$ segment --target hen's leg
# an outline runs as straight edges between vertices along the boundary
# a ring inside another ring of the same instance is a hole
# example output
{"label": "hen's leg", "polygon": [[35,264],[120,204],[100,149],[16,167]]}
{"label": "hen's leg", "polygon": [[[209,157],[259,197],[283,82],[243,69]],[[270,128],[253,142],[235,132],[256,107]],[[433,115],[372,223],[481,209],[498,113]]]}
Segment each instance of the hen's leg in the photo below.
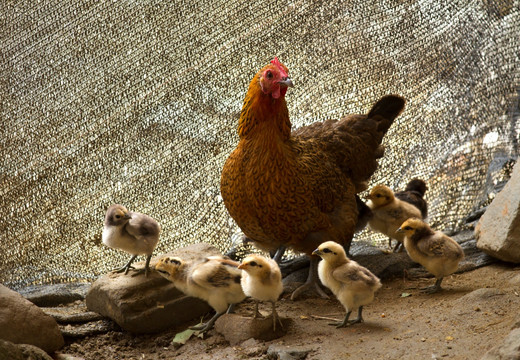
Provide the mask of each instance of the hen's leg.
{"label": "hen's leg", "polygon": [[280,263],[285,252],[286,248],[284,245],[281,245],[275,252],[272,256],[272,259],[277,262],[276,263],[280,264]]}
{"label": "hen's leg", "polygon": [[299,287],[293,292],[291,296],[291,300],[297,299],[300,294],[307,290],[312,290],[316,292],[319,296],[325,299],[329,298],[323,290],[321,289],[318,274],[318,268],[319,258],[315,256],[311,256],[310,260],[309,273],[307,280],[304,284]]}

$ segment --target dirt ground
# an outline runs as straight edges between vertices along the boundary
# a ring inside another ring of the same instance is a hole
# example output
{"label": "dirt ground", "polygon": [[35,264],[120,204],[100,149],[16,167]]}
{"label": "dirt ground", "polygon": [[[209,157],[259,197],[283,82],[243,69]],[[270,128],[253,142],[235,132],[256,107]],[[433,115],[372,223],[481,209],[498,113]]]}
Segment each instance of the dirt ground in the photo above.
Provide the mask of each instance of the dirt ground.
{"label": "dirt ground", "polygon": [[[320,317],[342,319],[344,315],[344,309],[335,298],[328,299],[310,298],[292,301],[286,293],[277,306],[280,316],[294,319],[286,335],[274,341],[250,341],[232,347],[215,329],[210,331],[206,339],[192,338],[183,346],[176,348],[170,343],[175,334],[184,330],[191,324],[154,335],[133,335],[123,332],[114,332],[78,340],[68,340],[67,345],[60,352],[88,359],[136,359],[268,359],[267,350],[271,344],[275,344],[309,350],[307,359],[479,359],[490,349],[501,342],[515,324],[520,321],[520,268],[502,264],[496,264],[446,278],[441,292],[430,295],[422,293],[419,288],[433,284],[434,279],[396,279],[384,282],[373,303],[365,307],[363,314],[365,322],[341,329],[330,326]],[[249,314],[252,309],[252,301],[246,301],[237,307],[237,314]],[[271,307],[267,304],[260,307],[262,313],[269,314]]]}

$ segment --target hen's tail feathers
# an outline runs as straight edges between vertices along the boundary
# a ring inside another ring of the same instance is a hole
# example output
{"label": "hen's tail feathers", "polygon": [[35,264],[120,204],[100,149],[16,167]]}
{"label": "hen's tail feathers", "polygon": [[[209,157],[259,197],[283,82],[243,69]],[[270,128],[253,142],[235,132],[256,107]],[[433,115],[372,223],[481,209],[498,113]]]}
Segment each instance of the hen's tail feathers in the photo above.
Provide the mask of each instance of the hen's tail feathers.
{"label": "hen's tail feathers", "polygon": [[396,117],[403,111],[405,103],[405,99],[400,96],[396,95],[386,95],[376,102],[369,112],[367,118],[377,119],[378,123],[378,132],[382,133],[381,139],[388,130],[391,125]]}
{"label": "hen's tail feathers", "polygon": [[424,197],[424,195],[427,189],[428,189],[425,182],[423,180],[415,178],[410,181],[407,185],[405,189],[405,191],[415,191],[421,195],[421,197]]}

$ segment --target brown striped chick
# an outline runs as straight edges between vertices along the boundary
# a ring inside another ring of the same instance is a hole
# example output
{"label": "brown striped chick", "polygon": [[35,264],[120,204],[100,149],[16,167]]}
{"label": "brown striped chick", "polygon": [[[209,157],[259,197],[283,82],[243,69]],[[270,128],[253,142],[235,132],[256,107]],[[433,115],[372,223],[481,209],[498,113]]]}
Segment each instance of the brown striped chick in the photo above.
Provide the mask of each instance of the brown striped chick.
{"label": "brown striped chick", "polygon": [[205,332],[211,329],[218,318],[227,311],[230,312],[234,304],[238,303],[245,299],[245,295],[240,284],[242,272],[238,268],[238,263],[227,258],[216,256],[211,256],[201,261],[195,262],[187,262],[177,257],[167,257],[160,259],[155,268],[162,276],[174,283],[175,287],[187,295],[199,298],[205,301],[215,310],[216,314],[206,323],[191,327],[191,329]]}
{"label": "brown striped chick", "polygon": [[[363,306],[372,302],[374,298],[374,293],[382,286],[379,278],[367,269],[356,262],[348,258],[343,247],[337,243],[332,241],[328,241],[321,244],[312,254],[322,257],[318,267],[318,272],[321,282],[331,290],[346,310],[346,315],[343,321],[329,324],[340,328],[356,323],[363,322],[362,313]],[[354,309],[358,309],[358,315],[357,319],[349,321],[350,314]]]}
{"label": "brown striped chick", "polygon": [[461,246],[451,238],[439,231],[435,231],[427,224],[419,218],[413,218],[405,221],[398,230],[400,233],[404,234],[404,246],[412,260],[421,264],[431,273],[437,278],[435,285],[422,289],[429,293],[434,293],[441,289],[441,283],[444,277],[453,273],[457,270],[459,262],[464,258],[464,252]]}
{"label": "brown striped chick", "polygon": [[374,231],[379,232],[389,237],[390,248],[392,239],[399,241],[394,248],[394,252],[400,248],[404,238],[404,234],[395,232],[406,219],[413,217],[421,218],[421,211],[416,207],[395,197],[393,191],[385,185],[380,184],[373,187],[367,197],[369,200],[368,205],[372,211],[373,215],[368,222],[370,228]]}
{"label": "brown striped chick", "polygon": [[269,301],[272,305],[273,331],[276,331],[277,321],[283,327],[276,311],[275,304],[283,290],[281,271],[276,261],[259,255],[248,255],[237,268],[243,270],[241,283],[244,293],[248,296],[252,297],[255,301],[255,306],[254,319],[259,315],[258,306],[259,301]]}
{"label": "brown striped chick", "polygon": [[[145,275],[148,276],[149,270],[149,263],[153,252],[159,240],[161,228],[156,220],[147,215],[135,212],[129,212],[124,206],[117,204],[113,204],[107,210],[102,235],[102,243],[109,247],[120,249],[133,255],[126,265],[113,271],[128,273],[129,269],[133,269],[132,263],[138,255],[146,255],[146,262],[144,270]],[[139,269],[139,273],[144,271]]]}

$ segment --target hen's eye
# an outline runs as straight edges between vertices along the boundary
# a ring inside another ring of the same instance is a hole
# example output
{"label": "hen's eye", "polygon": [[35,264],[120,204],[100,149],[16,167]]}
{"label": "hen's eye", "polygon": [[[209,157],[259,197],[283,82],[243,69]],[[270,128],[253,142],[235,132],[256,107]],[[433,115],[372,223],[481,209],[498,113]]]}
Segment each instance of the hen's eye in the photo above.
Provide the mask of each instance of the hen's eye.
{"label": "hen's eye", "polygon": [[267,80],[268,79],[272,79],[273,77],[273,75],[271,71],[269,69],[266,73]]}

